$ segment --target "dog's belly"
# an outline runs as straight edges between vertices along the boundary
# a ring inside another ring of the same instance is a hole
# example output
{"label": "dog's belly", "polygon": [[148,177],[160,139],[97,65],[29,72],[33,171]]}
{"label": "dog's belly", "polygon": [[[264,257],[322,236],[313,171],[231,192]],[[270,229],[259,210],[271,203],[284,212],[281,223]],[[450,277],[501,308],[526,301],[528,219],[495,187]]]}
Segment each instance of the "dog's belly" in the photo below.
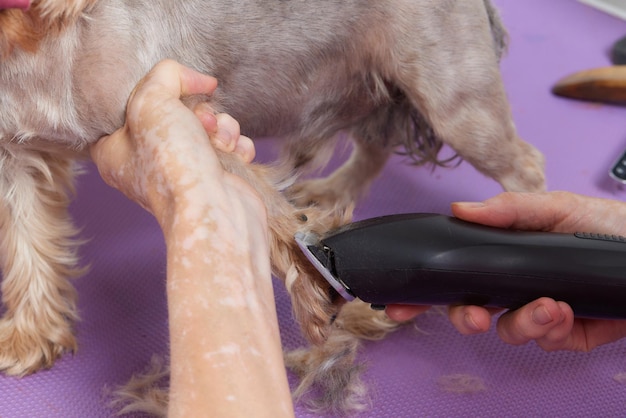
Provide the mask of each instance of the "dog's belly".
{"label": "dog's belly", "polygon": [[272,135],[293,137],[315,135],[320,139],[326,138],[341,130],[348,128],[369,115],[378,106],[382,104],[383,100],[373,100],[375,94],[360,74],[340,74],[330,68],[321,68],[309,76],[314,80],[300,82],[298,87],[298,79],[294,79],[292,88],[283,88],[287,83],[280,83],[271,73],[259,74],[257,79],[250,78],[246,85],[239,84],[225,85],[218,95],[218,99],[224,110],[233,115],[241,124],[243,132],[249,136],[268,136]]}
{"label": "dog's belly", "polygon": [[[288,2],[275,0],[234,2],[211,1],[171,2],[151,1],[102,2],[93,13],[84,33],[83,42],[75,67],[78,102],[77,108],[92,140],[120,126],[123,120],[124,104],[133,86],[155,63],[168,57],[217,78],[219,86],[214,98],[219,108],[233,115],[241,123],[243,132],[249,136],[298,136],[315,129],[322,136],[328,136],[355,123],[365,117],[383,101],[371,80],[378,78],[377,69],[360,33],[374,18],[364,2]],[[358,24],[346,25],[345,16],[351,16]],[[127,21],[127,27],[120,26],[120,21]],[[112,33],[110,28],[118,26],[117,31]],[[330,6],[322,13],[323,4]]]}

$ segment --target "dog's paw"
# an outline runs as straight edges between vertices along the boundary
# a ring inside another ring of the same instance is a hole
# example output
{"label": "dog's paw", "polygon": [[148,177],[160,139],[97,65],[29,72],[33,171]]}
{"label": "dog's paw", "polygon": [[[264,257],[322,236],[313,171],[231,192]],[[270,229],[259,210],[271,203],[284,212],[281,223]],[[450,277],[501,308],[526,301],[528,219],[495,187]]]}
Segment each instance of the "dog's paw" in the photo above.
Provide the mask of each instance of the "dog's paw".
{"label": "dog's paw", "polygon": [[31,323],[21,323],[17,325],[14,319],[5,318],[0,321],[0,370],[9,375],[24,376],[35,372],[41,369],[51,367],[56,359],[66,352],[76,350],[76,341],[68,324],[58,327],[51,326],[47,329],[41,328],[46,325],[34,319]]}
{"label": "dog's paw", "polygon": [[544,170],[545,162],[544,155],[533,146],[520,140],[518,144],[520,151],[511,159],[510,166],[511,170],[499,178],[498,180],[505,190],[511,192],[542,192],[546,190],[546,183]]}

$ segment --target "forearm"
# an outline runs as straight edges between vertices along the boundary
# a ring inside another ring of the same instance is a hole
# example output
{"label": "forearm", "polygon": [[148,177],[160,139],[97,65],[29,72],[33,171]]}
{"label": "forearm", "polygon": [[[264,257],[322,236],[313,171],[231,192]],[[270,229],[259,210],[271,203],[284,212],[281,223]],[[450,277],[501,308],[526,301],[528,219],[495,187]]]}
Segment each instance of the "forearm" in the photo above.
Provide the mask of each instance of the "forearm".
{"label": "forearm", "polygon": [[270,275],[265,208],[252,188],[241,179],[225,172],[211,143],[212,138],[222,151],[238,155],[244,163],[249,163],[255,155],[251,139],[240,136],[238,122],[225,115],[213,115],[213,110],[196,106],[193,112],[180,101],[182,97],[213,94],[218,80],[193,71],[168,59],[156,66],[138,85],[128,102],[125,125],[112,134],[102,138],[90,148],[92,157],[105,181],[153,214],[162,228],[167,247],[167,285],[172,364],[170,416],[246,416],[294,416],[283,361]]}
{"label": "forearm", "polygon": [[211,218],[198,223],[178,222],[165,229],[168,251],[167,284],[172,362],[169,416],[174,417],[196,416],[204,410],[209,416],[248,417],[293,417],[293,408],[284,366],[272,286],[266,235],[258,236],[265,224],[255,225],[255,220],[249,220],[249,211],[236,205],[222,213],[220,208],[211,208]]}

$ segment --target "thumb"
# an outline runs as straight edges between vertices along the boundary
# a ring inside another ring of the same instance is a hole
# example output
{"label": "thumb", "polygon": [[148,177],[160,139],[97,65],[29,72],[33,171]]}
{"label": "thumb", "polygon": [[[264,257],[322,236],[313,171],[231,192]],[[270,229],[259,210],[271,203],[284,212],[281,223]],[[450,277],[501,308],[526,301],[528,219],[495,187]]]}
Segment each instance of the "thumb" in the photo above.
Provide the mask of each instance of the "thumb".
{"label": "thumb", "polygon": [[165,60],[158,63],[139,84],[136,90],[138,92],[148,86],[158,85],[159,89],[164,88],[167,93],[173,97],[177,98],[194,95],[209,95],[213,93],[217,86],[217,80],[213,77],[203,74],[184,66],[173,60]]}
{"label": "thumb", "polygon": [[500,194],[481,203],[469,202],[456,202],[452,204],[451,208],[454,215],[463,220],[501,228],[511,228],[523,230],[551,230],[571,211],[575,201],[575,197],[566,194],[505,192]]}
{"label": "thumb", "polygon": [[90,145],[89,151],[91,157],[104,181],[111,186],[115,187],[115,174],[119,172],[132,156],[131,145],[125,127],[114,132],[113,134],[101,137],[98,141]]}

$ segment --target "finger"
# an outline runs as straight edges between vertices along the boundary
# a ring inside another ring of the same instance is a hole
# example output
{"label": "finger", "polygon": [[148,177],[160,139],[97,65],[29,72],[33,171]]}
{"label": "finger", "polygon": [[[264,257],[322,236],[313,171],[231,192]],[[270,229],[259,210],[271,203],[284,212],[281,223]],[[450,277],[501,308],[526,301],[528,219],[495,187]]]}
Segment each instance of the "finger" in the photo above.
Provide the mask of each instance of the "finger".
{"label": "finger", "polygon": [[215,135],[211,138],[214,145],[220,150],[226,152],[233,152],[244,162],[249,163],[254,159],[256,152],[253,141],[249,137],[241,135],[240,128],[240,124],[230,115],[223,113],[216,115],[217,125],[217,129]]}
{"label": "finger", "polygon": [[95,142],[91,143],[89,146],[89,150],[90,156],[96,165],[100,165],[99,164],[103,158],[103,154],[107,148],[105,144],[111,135],[107,135],[100,138]]}
{"label": "finger", "polygon": [[514,193],[506,192],[480,203],[470,202],[456,202],[452,204],[452,211],[454,215],[462,219],[469,221],[497,227],[530,230],[551,230],[569,216],[578,206],[578,196],[570,193]]}
{"label": "finger", "polygon": [[181,91],[179,95],[184,96],[200,94],[211,95],[217,87],[218,83],[216,78],[200,73],[189,68],[176,63],[180,68],[180,87]]}
{"label": "finger", "polygon": [[546,351],[567,350],[574,350],[581,351],[581,349],[577,347],[577,342],[573,332],[574,320],[574,314],[570,306],[563,302],[556,302],[561,312],[561,320],[548,331],[545,336],[538,338],[536,341],[539,346]]}
{"label": "finger", "polygon": [[388,305],[385,310],[386,315],[391,319],[398,322],[403,322],[408,321],[425,312],[431,307],[429,306],[403,305]]}
{"label": "finger", "polygon": [[619,340],[626,337],[626,320],[590,319],[575,319],[571,335],[566,345],[566,349],[587,352],[599,346]]}
{"label": "finger", "polygon": [[172,97],[178,98],[191,95],[203,94],[209,95],[213,93],[217,86],[217,80],[213,77],[205,75],[184,66],[173,60],[163,60],[156,65],[139,84],[135,90],[134,94],[139,94],[139,92],[156,87],[159,90],[163,90]]}
{"label": "finger", "polygon": [[238,122],[231,116],[225,113],[216,114],[217,128],[214,134],[210,136],[212,144],[219,150],[225,152],[233,152],[235,149],[240,136],[240,127]]}
{"label": "finger", "polygon": [[194,106],[193,110],[195,115],[200,121],[206,132],[209,136],[213,135],[217,132],[218,126],[217,119],[212,107],[208,103],[204,102],[200,102]]}
{"label": "finger", "polygon": [[118,180],[115,175],[120,173],[122,166],[127,160],[132,151],[130,148],[131,146],[128,140],[128,135],[125,126],[112,134],[101,138],[90,146],[90,155],[96,166],[101,176],[106,183],[111,186],[116,187]]}
{"label": "finger", "polygon": [[241,135],[233,152],[241,158],[243,162],[248,163],[252,162],[255,158],[256,152],[253,141],[249,137]]}
{"label": "finger", "polygon": [[461,305],[457,306],[451,306],[448,310],[448,316],[451,322],[462,335],[469,335],[481,333],[488,331],[491,325],[491,312],[488,310],[482,307],[470,305]]}
{"label": "finger", "polygon": [[552,299],[548,298],[541,298],[530,303],[519,309],[505,313],[499,319],[496,327],[498,334],[503,341],[513,345],[521,345],[533,340],[543,338],[553,329],[563,322],[564,318],[564,314],[558,303]]}
{"label": "finger", "polygon": [[96,142],[91,144],[89,149],[91,158],[98,167],[99,168],[110,170],[115,164],[126,160],[126,156],[129,152],[130,145],[127,140],[128,135],[126,126],[124,126],[110,135],[103,136]]}

